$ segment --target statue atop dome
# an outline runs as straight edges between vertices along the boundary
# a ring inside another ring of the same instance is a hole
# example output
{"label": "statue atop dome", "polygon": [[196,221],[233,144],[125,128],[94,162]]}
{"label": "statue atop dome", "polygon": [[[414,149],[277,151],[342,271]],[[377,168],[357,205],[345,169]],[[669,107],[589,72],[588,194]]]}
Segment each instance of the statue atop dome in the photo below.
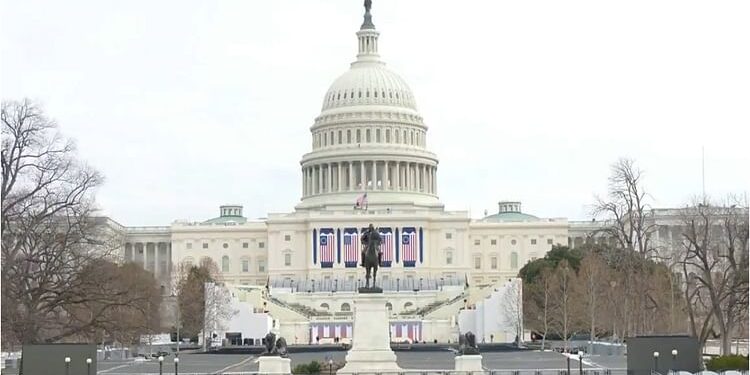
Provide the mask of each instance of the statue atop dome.
{"label": "statue atop dome", "polygon": [[372,0],[365,0],[364,3],[365,10],[364,21],[360,28],[360,30],[370,29],[374,30],[375,28],[374,24],[372,22],[372,17],[370,13],[370,10],[372,6]]}

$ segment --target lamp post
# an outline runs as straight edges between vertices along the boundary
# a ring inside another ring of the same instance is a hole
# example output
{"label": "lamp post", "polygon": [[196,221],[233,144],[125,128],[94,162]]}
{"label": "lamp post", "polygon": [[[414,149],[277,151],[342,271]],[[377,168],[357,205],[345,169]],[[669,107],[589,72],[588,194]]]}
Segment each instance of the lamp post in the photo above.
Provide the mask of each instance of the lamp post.
{"label": "lamp post", "polygon": [[329,375],[332,375],[332,368],[333,362],[332,358],[329,358],[328,362],[329,366]]}
{"label": "lamp post", "polygon": [[678,354],[678,350],[676,349],[672,349],[671,353],[672,355],[672,370],[673,372],[676,371],[676,359]]}
{"label": "lamp post", "polygon": [[570,356],[568,356],[570,355],[566,356],[567,362],[567,371],[566,375],[570,375]]}
{"label": "lamp post", "polygon": [[175,375],[178,375],[178,369],[179,359],[180,358],[176,357],[174,359]]}
{"label": "lamp post", "polygon": [[64,358],[65,366],[65,374],[68,375],[69,375],[69,368],[71,360],[71,358],[70,357],[66,357]]}
{"label": "lamp post", "polygon": [[654,372],[658,372],[658,359],[660,354],[658,351],[654,351],[653,354],[654,362],[654,366],[653,370]]}
{"label": "lamp post", "polygon": [[91,369],[92,359],[90,358],[86,358],[87,371],[87,375],[91,375]]}
{"label": "lamp post", "polygon": [[163,362],[164,358],[163,356],[159,356],[158,358],[159,366],[159,374],[162,375],[163,375]]}
{"label": "lamp post", "polygon": [[579,366],[579,374],[582,375],[583,375],[582,362],[582,360],[583,352],[579,350],[578,352]]}

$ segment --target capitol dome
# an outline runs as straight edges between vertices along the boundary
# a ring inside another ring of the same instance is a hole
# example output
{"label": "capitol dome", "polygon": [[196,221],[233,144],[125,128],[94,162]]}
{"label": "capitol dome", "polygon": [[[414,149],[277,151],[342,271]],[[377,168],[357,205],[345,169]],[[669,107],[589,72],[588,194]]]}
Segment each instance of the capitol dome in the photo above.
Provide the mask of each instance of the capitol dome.
{"label": "capitol dome", "polygon": [[322,107],[323,111],[333,108],[362,105],[385,105],[409,108],[415,110],[417,109],[413,94],[407,84],[400,76],[386,68],[384,63],[376,62],[355,62],[350,69],[334,81],[325,95]]}
{"label": "capitol dome", "polygon": [[442,209],[437,193],[437,156],[427,149],[427,127],[418,111],[413,93],[402,77],[388,69],[378,53],[379,33],[372,22],[370,11],[371,2],[365,2],[364,21],[357,33],[357,55],[347,71],[334,80],[324,95],[321,111],[310,128],[312,139],[312,150],[304,155],[300,163],[302,170],[302,199],[297,209],[316,210],[359,209],[391,209],[396,207]]}

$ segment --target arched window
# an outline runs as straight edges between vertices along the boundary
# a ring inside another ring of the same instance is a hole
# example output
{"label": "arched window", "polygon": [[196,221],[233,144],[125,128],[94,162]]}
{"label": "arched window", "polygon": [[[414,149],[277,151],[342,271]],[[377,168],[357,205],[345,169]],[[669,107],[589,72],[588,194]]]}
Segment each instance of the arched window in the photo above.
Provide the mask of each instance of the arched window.
{"label": "arched window", "polygon": [[453,252],[449,250],[447,251],[446,252],[446,265],[452,265],[453,263]]}
{"label": "arched window", "polygon": [[329,310],[329,305],[326,303],[322,303],[320,306],[321,309],[327,311]]}
{"label": "arched window", "polygon": [[389,302],[387,302],[386,305],[386,307],[388,311],[392,311],[393,308],[391,303]]}
{"label": "arched window", "polygon": [[407,131],[405,130],[403,130],[403,143],[406,144],[407,142]]}
{"label": "arched window", "polygon": [[351,143],[351,130],[347,130],[347,143]]}
{"label": "arched window", "polygon": [[371,142],[371,133],[370,129],[366,129],[366,141],[367,143]]}
{"label": "arched window", "polygon": [[356,132],[356,141],[357,143],[361,143],[361,129],[357,129]]}
{"label": "arched window", "polygon": [[395,130],[394,133],[395,133],[396,143],[400,143],[401,141],[400,132],[397,130]]}
{"label": "arched window", "polygon": [[341,306],[340,311],[344,312],[348,312],[351,311],[351,308],[349,304],[347,303],[343,303]]}
{"label": "arched window", "polygon": [[292,257],[290,253],[286,253],[284,256],[284,263],[286,267],[291,266]]}
{"label": "arched window", "polygon": [[406,302],[404,305],[404,310],[408,310],[409,308],[413,307],[413,303],[411,302]]}
{"label": "arched window", "polygon": [[341,144],[343,139],[342,135],[342,131],[340,129],[338,132],[338,140],[337,144]]}
{"label": "arched window", "polygon": [[249,272],[250,268],[250,259],[245,257],[241,259],[241,272],[245,273]]}
{"label": "arched window", "polygon": [[510,258],[511,268],[515,269],[518,268],[518,253],[516,252],[512,252],[510,256]]}
{"label": "arched window", "polygon": [[222,263],[221,268],[222,266],[222,272],[229,272],[229,267],[230,263],[229,258],[226,254],[222,258]]}

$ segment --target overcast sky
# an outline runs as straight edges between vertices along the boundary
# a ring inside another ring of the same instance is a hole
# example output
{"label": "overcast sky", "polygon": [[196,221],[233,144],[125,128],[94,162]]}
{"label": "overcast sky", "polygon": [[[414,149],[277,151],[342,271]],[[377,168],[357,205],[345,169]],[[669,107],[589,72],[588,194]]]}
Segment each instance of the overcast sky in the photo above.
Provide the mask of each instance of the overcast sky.
{"label": "overcast sky", "polygon": [[[746,194],[748,179],[748,128],[750,124],[750,7],[749,1],[558,1],[431,1],[373,0],[373,21],[380,33],[381,58],[410,84],[429,130],[427,143],[439,158],[438,191],[447,209],[471,210],[473,218],[496,210],[499,199],[522,200],[524,211],[540,216],[586,219],[594,195],[605,193],[610,164],[623,156],[634,158],[645,172],[644,183],[658,207],[679,206],[701,191],[701,147],[705,147],[706,190],[709,195]],[[217,216],[220,203],[242,203],[249,218],[292,210],[301,197],[300,158],[312,146],[309,128],[319,112],[325,91],[356,57],[356,32],[362,21],[362,0],[310,1],[25,1],[2,0],[0,93],[3,99],[33,98],[41,101],[49,115],[56,119],[65,135],[76,139],[81,157],[104,173],[107,180],[96,196],[104,212],[125,225],[166,225],[177,219],[202,220]]]}

